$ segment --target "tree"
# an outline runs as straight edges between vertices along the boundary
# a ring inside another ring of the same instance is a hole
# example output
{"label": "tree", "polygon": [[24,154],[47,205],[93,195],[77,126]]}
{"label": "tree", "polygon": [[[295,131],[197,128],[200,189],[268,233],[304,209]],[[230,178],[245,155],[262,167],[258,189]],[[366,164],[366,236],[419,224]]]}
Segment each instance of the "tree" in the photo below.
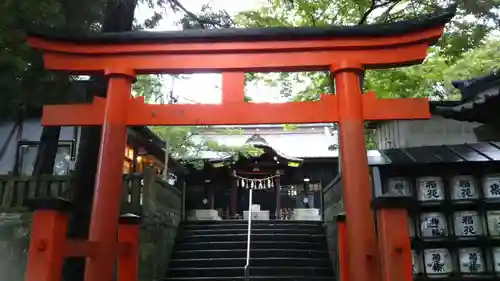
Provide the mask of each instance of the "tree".
{"label": "tree", "polygon": [[[451,98],[455,92],[449,87],[453,74],[452,69],[467,69],[464,65],[467,61],[470,69],[485,69],[479,65],[493,66],[495,62],[493,52],[480,51],[482,59],[489,62],[485,64],[483,60],[464,60],[478,49],[497,44],[488,42],[491,32],[500,28],[500,14],[496,12],[500,9],[500,1],[471,1],[459,1],[457,15],[447,27],[443,37],[436,46],[430,49],[428,58],[423,64],[404,68],[368,71],[364,75],[364,90],[374,90],[378,97],[416,97]],[[403,20],[438,11],[451,4],[451,1],[385,0],[340,0],[336,1],[320,0],[273,0],[266,6],[259,9],[240,13],[235,19],[236,25],[246,27],[281,26],[310,26],[382,23]],[[334,93],[329,73],[315,72],[302,73],[247,74],[250,79],[264,82],[287,90],[283,92],[285,97],[292,101],[318,100],[321,93]],[[370,130],[367,130],[367,141],[372,149],[374,142],[370,140]],[[296,85],[299,83],[307,84],[301,88]],[[290,84],[294,85],[293,90],[289,91]],[[461,67],[455,67],[460,61]]]}
{"label": "tree", "polygon": [[[63,95],[69,87],[68,75],[60,73],[49,73],[44,70],[42,60],[38,53],[28,47],[24,41],[24,27],[26,22],[31,25],[56,27],[65,26],[74,30],[86,30],[95,22],[99,20],[102,15],[101,9],[97,8],[101,5],[102,0],[87,0],[85,7],[79,7],[81,3],[73,0],[51,0],[27,1],[5,1],[0,10],[0,63],[2,71],[0,73],[0,90],[3,102],[0,108],[0,119],[14,119],[19,125],[28,113],[31,117],[33,112],[39,112],[41,104],[60,103],[65,102]],[[34,175],[45,173],[52,173],[57,145],[60,127],[48,127],[43,130],[41,138],[41,144],[34,168]]]}

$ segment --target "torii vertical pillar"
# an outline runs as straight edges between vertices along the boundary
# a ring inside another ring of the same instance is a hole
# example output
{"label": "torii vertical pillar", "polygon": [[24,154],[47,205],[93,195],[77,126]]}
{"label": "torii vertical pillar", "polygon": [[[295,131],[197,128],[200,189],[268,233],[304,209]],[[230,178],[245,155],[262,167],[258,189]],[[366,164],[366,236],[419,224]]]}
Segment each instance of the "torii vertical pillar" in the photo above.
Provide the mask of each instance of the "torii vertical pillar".
{"label": "torii vertical pillar", "polygon": [[115,264],[117,255],[117,232],[119,220],[120,204],[121,193],[123,161],[123,156],[126,146],[126,129],[127,111],[131,90],[131,84],[136,75],[131,71],[115,71],[106,73],[109,79],[105,106],[100,149],[98,159],[98,165],[89,234],[89,241],[99,244],[100,254],[87,258],[85,273],[85,281],[113,280]]}
{"label": "torii vertical pillar", "polygon": [[361,65],[344,61],[339,65],[331,65],[331,71],[335,81],[335,91],[338,103],[339,125],[340,163],[342,171],[344,209],[349,216],[349,221],[346,225],[347,231],[349,255],[349,277],[353,280],[372,280],[380,275],[378,263],[377,246],[373,215],[370,205],[372,197],[365,143],[364,130],[363,99],[359,81],[359,73],[363,70]]}

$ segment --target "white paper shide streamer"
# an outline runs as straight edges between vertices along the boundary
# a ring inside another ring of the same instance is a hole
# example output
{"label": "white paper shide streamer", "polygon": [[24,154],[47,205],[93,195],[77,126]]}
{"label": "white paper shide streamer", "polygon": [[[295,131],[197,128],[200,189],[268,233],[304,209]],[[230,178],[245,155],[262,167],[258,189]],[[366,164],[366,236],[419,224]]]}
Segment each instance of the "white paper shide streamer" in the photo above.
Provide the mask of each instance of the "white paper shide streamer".
{"label": "white paper shide streamer", "polygon": [[240,187],[248,189],[258,190],[262,190],[269,189],[274,187],[274,178],[278,177],[275,175],[259,179],[248,178],[239,176],[235,173],[233,173],[233,175],[237,180],[237,186]]}

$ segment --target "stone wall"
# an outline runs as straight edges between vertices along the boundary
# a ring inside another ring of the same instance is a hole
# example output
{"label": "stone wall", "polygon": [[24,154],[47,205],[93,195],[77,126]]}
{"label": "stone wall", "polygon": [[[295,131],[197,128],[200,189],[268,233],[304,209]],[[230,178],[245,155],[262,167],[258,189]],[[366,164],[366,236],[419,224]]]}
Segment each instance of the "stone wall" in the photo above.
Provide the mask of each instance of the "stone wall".
{"label": "stone wall", "polygon": [[159,179],[155,179],[155,184],[144,184],[144,192],[142,212],[143,212],[143,220],[141,226],[139,241],[140,248],[139,281],[154,281],[163,279],[167,270],[171,254],[175,241],[178,226],[181,219],[182,197],[182,193],[176,188]]}
{"label": "stone wall", "polygon": [[28,247],[29,243],[29,238],[31,219],[31,213],[0,213],[0,280],[17,281],[23,281]]}
{"label": "stone wall", "polygon": [[[149,183],[145,177],[142,201],[142,218],[139,241],[140,248],[139,265],[139,281],[154,281],[163,279],[168,266],[171,253],[175,240],[178,225],[181,219],[182,193],[175,187],[170,185],[155,177]],[[23,213],[0,213],[0,280],[17,281],[24,281],[24,277],[31,222],[31,212]]]}
{"label": "stone wall", "polygon": [[323,196],[324,200],[324,215],[326,234],[329,252],[332,263],[335,270],[337,272],[337,229],[335,221],[335,217],[339,214],[344,213],[342,198],[342,188],[340,178],[335,179],[331,184],[325,188]]}

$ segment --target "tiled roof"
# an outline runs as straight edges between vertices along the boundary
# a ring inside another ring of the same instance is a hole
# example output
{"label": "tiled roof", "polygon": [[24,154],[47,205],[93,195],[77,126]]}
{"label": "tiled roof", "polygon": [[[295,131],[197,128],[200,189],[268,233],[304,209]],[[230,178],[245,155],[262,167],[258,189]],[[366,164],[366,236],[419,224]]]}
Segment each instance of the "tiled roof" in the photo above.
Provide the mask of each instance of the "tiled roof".
{"label": "tiled roof", "polygon": [[446,118],[454,119],[460,121],[464,121],[485,123],[496,122],[497,116],[496,112],[500,109],[500,72],[494,72],[484,76],[470,80],[453,81],[453,85],[460,90],[462,97],[461,101],[457,102],[443,102],[431,103],[431,108],[433,112]]}
{"label": "tiled roof", "polygon": [[387,165],[389,164],[398,165],[424,163],[446,163],[469,162],[481,162],[500,161],[500,142],[486,142],[482,143],[476,143],[452,145],[432,146],[388,149],[380,151],[380,157],[369,157],[369,164],[374,166],[377,165]]}
{"label": "tiled roof", "polygon": [[[336,132],[333,134],[321,129],[313,132],[302,132],[284,131],[278,134],[277,133],[267,134],[263,131],[258,134],[270,148],[271,147],[282,154],[294,158],[329,158],[338,156],[338,149],[330,150],[329,148],[338,144]],[[245,134],[224,135],[220,134],[208,135],[203,136],[205,138],[217,141],[221,145],[233,146],[235,147],[244,145],[248,139],[255,136],[254,134],[243,133]],[[203,152],[201,157],[205,159],[220,158],[222,154],[214,152]]]}

